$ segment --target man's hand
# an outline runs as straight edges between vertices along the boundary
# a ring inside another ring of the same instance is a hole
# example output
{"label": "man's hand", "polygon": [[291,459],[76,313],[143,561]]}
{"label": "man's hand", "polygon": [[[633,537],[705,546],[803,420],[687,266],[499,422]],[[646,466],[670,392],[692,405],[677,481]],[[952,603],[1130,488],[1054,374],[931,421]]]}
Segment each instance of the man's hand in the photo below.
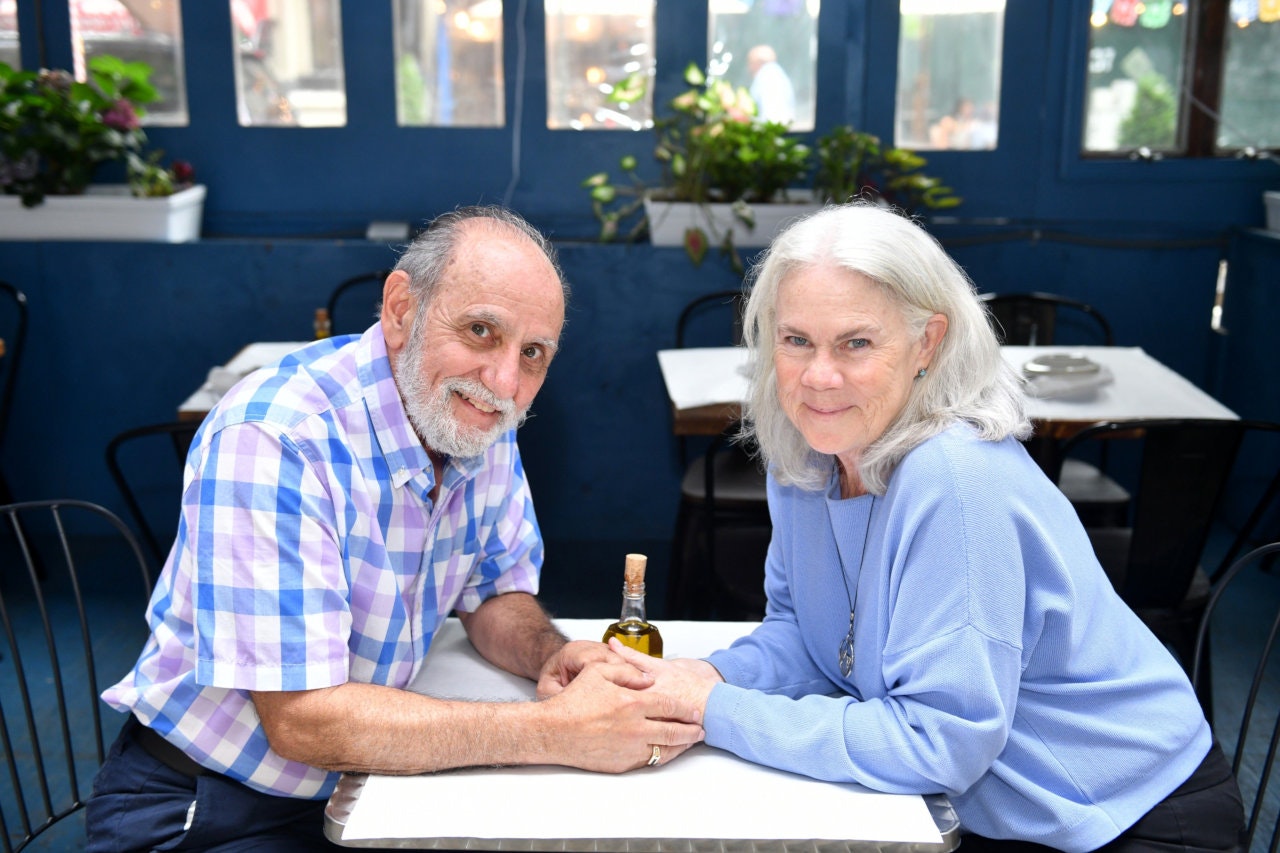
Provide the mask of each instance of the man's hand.
{"label": "man's hand", "polygon": [[639,676],[649,686],[653,680],[642,676],[632,664],[623,662],[614,654],[614,661],[591,661],[557,694],[535,706],[551,715],[549,725],[543,730],[544,746],[552,755],[551,762],[602,772],[616,773],[649,765],[655,745],[659,747],[660,763],[666,763],[705,738],[699,709],[675,697],[631,687]]}
{"label": "man's hand", "polygon": [[640,670],[626,663],[603,642],[574,641],[567,644],[544,665],[537,684],[537,699],[542,700],[557,695],[592,662],[619,664],[623,667],[609,670],[611,678],[619,685],[633,689],[643,689],[652,685],[653,679]]}

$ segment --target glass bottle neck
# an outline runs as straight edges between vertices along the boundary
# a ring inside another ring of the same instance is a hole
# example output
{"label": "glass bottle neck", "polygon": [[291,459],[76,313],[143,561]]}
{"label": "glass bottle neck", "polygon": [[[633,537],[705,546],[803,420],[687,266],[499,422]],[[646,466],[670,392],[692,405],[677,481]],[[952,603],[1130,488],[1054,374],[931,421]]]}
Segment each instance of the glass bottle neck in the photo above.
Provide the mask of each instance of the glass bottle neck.
{"label": "glass bottle neck", "polygon": [[624,584],[622,606],[620,621],[646,621],[645,596],[645,585],[633,586]]}

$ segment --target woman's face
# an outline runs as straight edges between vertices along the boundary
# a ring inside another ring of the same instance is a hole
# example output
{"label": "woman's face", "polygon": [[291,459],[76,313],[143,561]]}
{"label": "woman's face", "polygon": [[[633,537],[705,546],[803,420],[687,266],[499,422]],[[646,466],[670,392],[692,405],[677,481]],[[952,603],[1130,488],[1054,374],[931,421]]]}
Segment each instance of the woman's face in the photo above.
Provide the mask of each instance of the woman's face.
{"label": "woman's face", "polygon": [[828,265],[795,270],[780,283],[777,305],[777,328],[774,351],[779,400],[788,417],[815,451],[836,456],[846,473],[855,471],[863,449],[880,437],[904,407],[919,370],[928,365],[947,325],[941,313],[930,319],[923,335],[911,335],[900,310],[878,285],[862,275]]}

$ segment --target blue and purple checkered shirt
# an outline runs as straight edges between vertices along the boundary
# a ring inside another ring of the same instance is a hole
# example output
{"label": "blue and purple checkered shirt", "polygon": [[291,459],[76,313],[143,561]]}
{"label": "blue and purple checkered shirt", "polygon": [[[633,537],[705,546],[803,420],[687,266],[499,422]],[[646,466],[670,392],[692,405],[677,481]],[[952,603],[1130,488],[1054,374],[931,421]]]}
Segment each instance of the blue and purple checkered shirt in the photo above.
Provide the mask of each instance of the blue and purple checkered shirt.
{"label": "blue and purple checkered shirt", "polygon": [[535,594],[544,553],[513,430],[478,458],[449,460],[435,504],[428,498],[435,485],[431,461],[409,422],[394,383],[380,325],[362,335],[318,341],[247,377],[227,394],[202,425],[188,456],[179,532],[148,609],[151,635],[133,671],[102,695],[113,708],[131,712],[205,766],[261,790],[303,799],[328,796],[339,774],[285,760],[271,751],[247,691],[311,690],[355,681],[403,688],[414,677],[440,624],[452,610],[472,611],[490,596],[515,590]]}

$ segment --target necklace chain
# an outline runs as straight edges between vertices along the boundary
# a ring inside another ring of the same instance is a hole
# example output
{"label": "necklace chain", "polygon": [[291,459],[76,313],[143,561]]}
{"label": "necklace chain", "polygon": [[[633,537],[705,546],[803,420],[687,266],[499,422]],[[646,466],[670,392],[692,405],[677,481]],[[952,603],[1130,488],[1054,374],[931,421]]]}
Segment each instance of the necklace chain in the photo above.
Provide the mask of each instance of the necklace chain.
{"label": "necklace chain", "polygon": [[[849,625],[847,633],[839,645],[838,652],[839,667],[844,677],[849,677],[852,671],[854,662],[854,645],[855,617],[858,589],[856,580],[851,593],[849,585],[849,581],[842,557],[837,548],[837,555],[840,562],[841,576],[846,592],[846,599],[849,605]],[[872,494],[858,568],[859,581],[865,558],[876,496]]]}

